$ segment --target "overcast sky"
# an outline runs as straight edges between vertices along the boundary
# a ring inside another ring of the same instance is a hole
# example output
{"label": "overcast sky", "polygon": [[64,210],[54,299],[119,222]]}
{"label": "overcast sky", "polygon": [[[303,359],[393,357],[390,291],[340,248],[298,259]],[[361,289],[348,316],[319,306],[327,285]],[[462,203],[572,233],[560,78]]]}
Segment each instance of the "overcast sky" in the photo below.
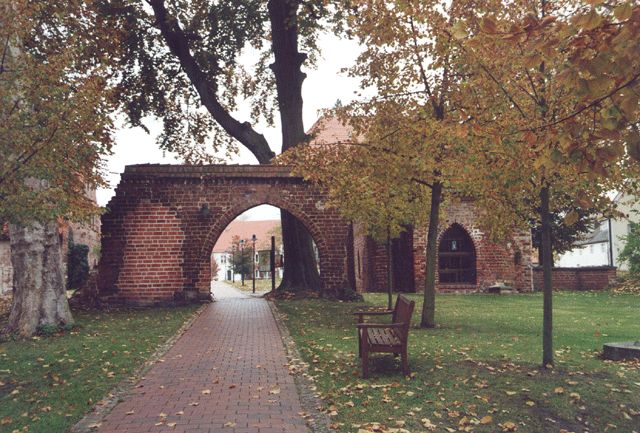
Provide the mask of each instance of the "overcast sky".
{"label": "overcast sky", "polygon": [[[358,82],[339,72],[342,68],[352,65],[359,51],[356,42],[338,39],[335,35],[327,34],[320,38],[320,46],[322,50],[322,58],[318,63],[318,68],[314,70],[305,70],[307,76],[302,88],[304,104],[303,112],[305,128],[309,129],[318,117],[319,110],[333,107],[338,98],[344,103],[353,100]],[[106,159],[110,188],[97,190],[98,205],[105,206],[113,195],[115,188],[126,165],[150,163],[176,164],[182,162],[174,155],[162,152],[155,143],[156,136],[160,131],[160,125],[157,120],[149,119],[145,123],[152,133],[148,134],[139,128],[120,128],[116,134],[116,144],[113,149],[113,154]],[[269,128],[264,125],[255,125],[256,129],[264,135],[275,151],[279,153],[281,148],[280,127]],[[278,209],[270,206],[259,206],[242,215],[249,219],[268,219],[279,218]],[[257,164],[256,159],[240,145],[240,153],[227,162],[231,164]],[[247,110],[241,107],[239,111]],[[240,121],[247,120],[239,117]],[[279,119],[275,122],[279,125]]]}

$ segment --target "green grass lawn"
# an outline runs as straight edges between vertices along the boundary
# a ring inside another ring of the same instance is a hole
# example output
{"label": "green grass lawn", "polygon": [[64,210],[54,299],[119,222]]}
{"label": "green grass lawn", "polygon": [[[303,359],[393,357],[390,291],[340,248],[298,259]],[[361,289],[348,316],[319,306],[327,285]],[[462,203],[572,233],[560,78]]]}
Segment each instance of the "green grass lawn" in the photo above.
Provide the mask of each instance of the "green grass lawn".
{"label": "green grass lawn", "polygon": [[123,310],[110,312],[94,311],[78,311],[73,313],[78,326],[76,330],[68,332],[61,336],[39,337],[29,340],[4,342],[0,344],[0,432],[56,433],[65,431],[76,422],[98,401],[104,397],[118,382],[132,374],[155,351],[157,347],[175,333],[186,320],[191,317],[197,307],[182,307],[171,309]]}
{"label": "green grass lawn", "polygon": [[[255,282],[256,288],[256,292],[266,292],[271,291],[272,287],[272,283],[270,278],[266,279],[256,279]],[[224,282],[229,284],[243,291],[252,291],[252,279],[245,279],[245,283],[244,287],[239,279],[234,282],[225,280]],[[276,280],[276,289],[281,281],[278,277]]]}
{"label": "green grass lawn", "polygon": [[[445,432],[463,431],[484,432],[507,431],[530,432],[640,432],[640,363],[617,363],[600,360],[599,355],[604,342],[634,340],[640,339],[640,296],[603,293],[554,293],[554,316],[556,367],[549,371],[540,370],[542,298],[540,294],[523,295],[445,295],[437,297],[437,329],[418,328],[421,305],[421,295],[410,295],[417,303],[409,339],[409,355],[412,378],[404,378],[399,371],[399,360],[384,354],[374,354],[371,363],[372,380],[361,379],[352,311],[365,305],[322,300],[278,301],[278,306],[317,386],[326,410],[332,414],[333,427],[343,432],[357,432],[379,422],[384,429],[401,427],[413,433],[430,431]],[[371,294],[365,297],[368,305],[386,306],[386,295]]]}

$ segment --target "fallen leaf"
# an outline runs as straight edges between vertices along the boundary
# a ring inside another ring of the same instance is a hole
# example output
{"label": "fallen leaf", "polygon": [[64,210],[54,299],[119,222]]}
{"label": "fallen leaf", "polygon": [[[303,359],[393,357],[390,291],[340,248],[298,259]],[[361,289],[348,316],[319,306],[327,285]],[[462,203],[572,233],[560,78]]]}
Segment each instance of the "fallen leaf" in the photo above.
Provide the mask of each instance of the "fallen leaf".
{"label": "fallen leaf", "polygon": [[486,416],[485,416],[480,419],[480,423],[484,425],[491,424],[493,420],[493,417],[489,415],[488,415]]}
{"label": "fallen leaf", "polygon": [[502,424],[501,423],[502,430],[505,432],[513,432],[517,430],[517,428],[516,424],[510,421],[508,421]]}

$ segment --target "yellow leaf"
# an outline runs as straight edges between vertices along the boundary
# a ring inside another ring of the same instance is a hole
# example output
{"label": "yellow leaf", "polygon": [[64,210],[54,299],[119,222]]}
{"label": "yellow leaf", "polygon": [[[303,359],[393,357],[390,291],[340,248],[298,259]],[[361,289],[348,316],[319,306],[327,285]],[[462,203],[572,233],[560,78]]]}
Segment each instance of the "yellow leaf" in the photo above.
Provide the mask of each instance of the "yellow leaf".
{"label": "yellow leaf", "polygon": [[625,21],[631,18],[633,10],[630,2],[629,2],[621,4],[614,9],[614,16],[620,21]]}
{"label": "yellow leaf", "polygon": [[491,424],[493,420],[492,416],[488,415],[486,415],[480,419],[480,423],[484,425]]}
{"label": "yellow leaf", "polygon": [[437,427],[436,425],[431,422],[428,418],[422,418],[421,421],[422,425],[429,430],[434,431]]}
{"label": "yellow leaf", "polygon": [[453,25],[452,30],[452,35],[458,40],[466,38],[468,35],[468,31],[467,31],[465,23],[463,21],[459,21]]}
{"label": "yellow leaf", "polygon": [[508,432],[513,432],[517,430],[517,428],[516,424],[510,421],[508,421],[504,423],[503,422],[502,427],[503,431]]}
{"label": "yellow leaf", "polygon": [[[578,213],[574,211],[569,211],[564,218],[564,221],[565,225],[569,226],[574,224],[578,221],[579,217]],[[556,388],[556,393],[557,393],[559,394],[563,392],[557,392],[557,391],[562,388]]]}
{"label": "yellow leaf", "polygon": [[591,9],[588,13],[578,16],[576,20],[576,24],[582,27],[586,30],[591,30],[599,26],[602,22],[602,18],[595,9]]}

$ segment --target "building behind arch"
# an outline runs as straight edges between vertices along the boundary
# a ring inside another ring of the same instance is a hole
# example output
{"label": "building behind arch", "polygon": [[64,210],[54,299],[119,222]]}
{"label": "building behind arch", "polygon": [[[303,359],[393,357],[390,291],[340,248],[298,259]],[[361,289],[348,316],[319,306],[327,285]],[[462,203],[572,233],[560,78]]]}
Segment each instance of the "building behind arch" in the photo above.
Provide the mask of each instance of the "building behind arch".
{"label": "building behind arch", "polygon": [[[479,224],[477,210],[472,199],[462,199],[445,207],[438,235],[438,264],[436,276],[437,289],[442,292],[470,292],[491,287],[505,287],[521,291],[533,290],[532,277],[532,244],[531,233],[527,230],[513,233],[510,240],[499,243],[491,243],[489,234],[482,231]],[[392,284],[395,291],[410,292],[423,291],[425,282],[427,227],[408,227],[406,231],[391,242],[392,269]],[[356,222],[353,226],[353,279],[357,292],[387,291],[387,247],[364,235],[362,228]],[[335,117],[326,116],[319,119],[308,133],[313,137],[309,144],[332,144],[339,145],[357,140],[352,128]]]}

